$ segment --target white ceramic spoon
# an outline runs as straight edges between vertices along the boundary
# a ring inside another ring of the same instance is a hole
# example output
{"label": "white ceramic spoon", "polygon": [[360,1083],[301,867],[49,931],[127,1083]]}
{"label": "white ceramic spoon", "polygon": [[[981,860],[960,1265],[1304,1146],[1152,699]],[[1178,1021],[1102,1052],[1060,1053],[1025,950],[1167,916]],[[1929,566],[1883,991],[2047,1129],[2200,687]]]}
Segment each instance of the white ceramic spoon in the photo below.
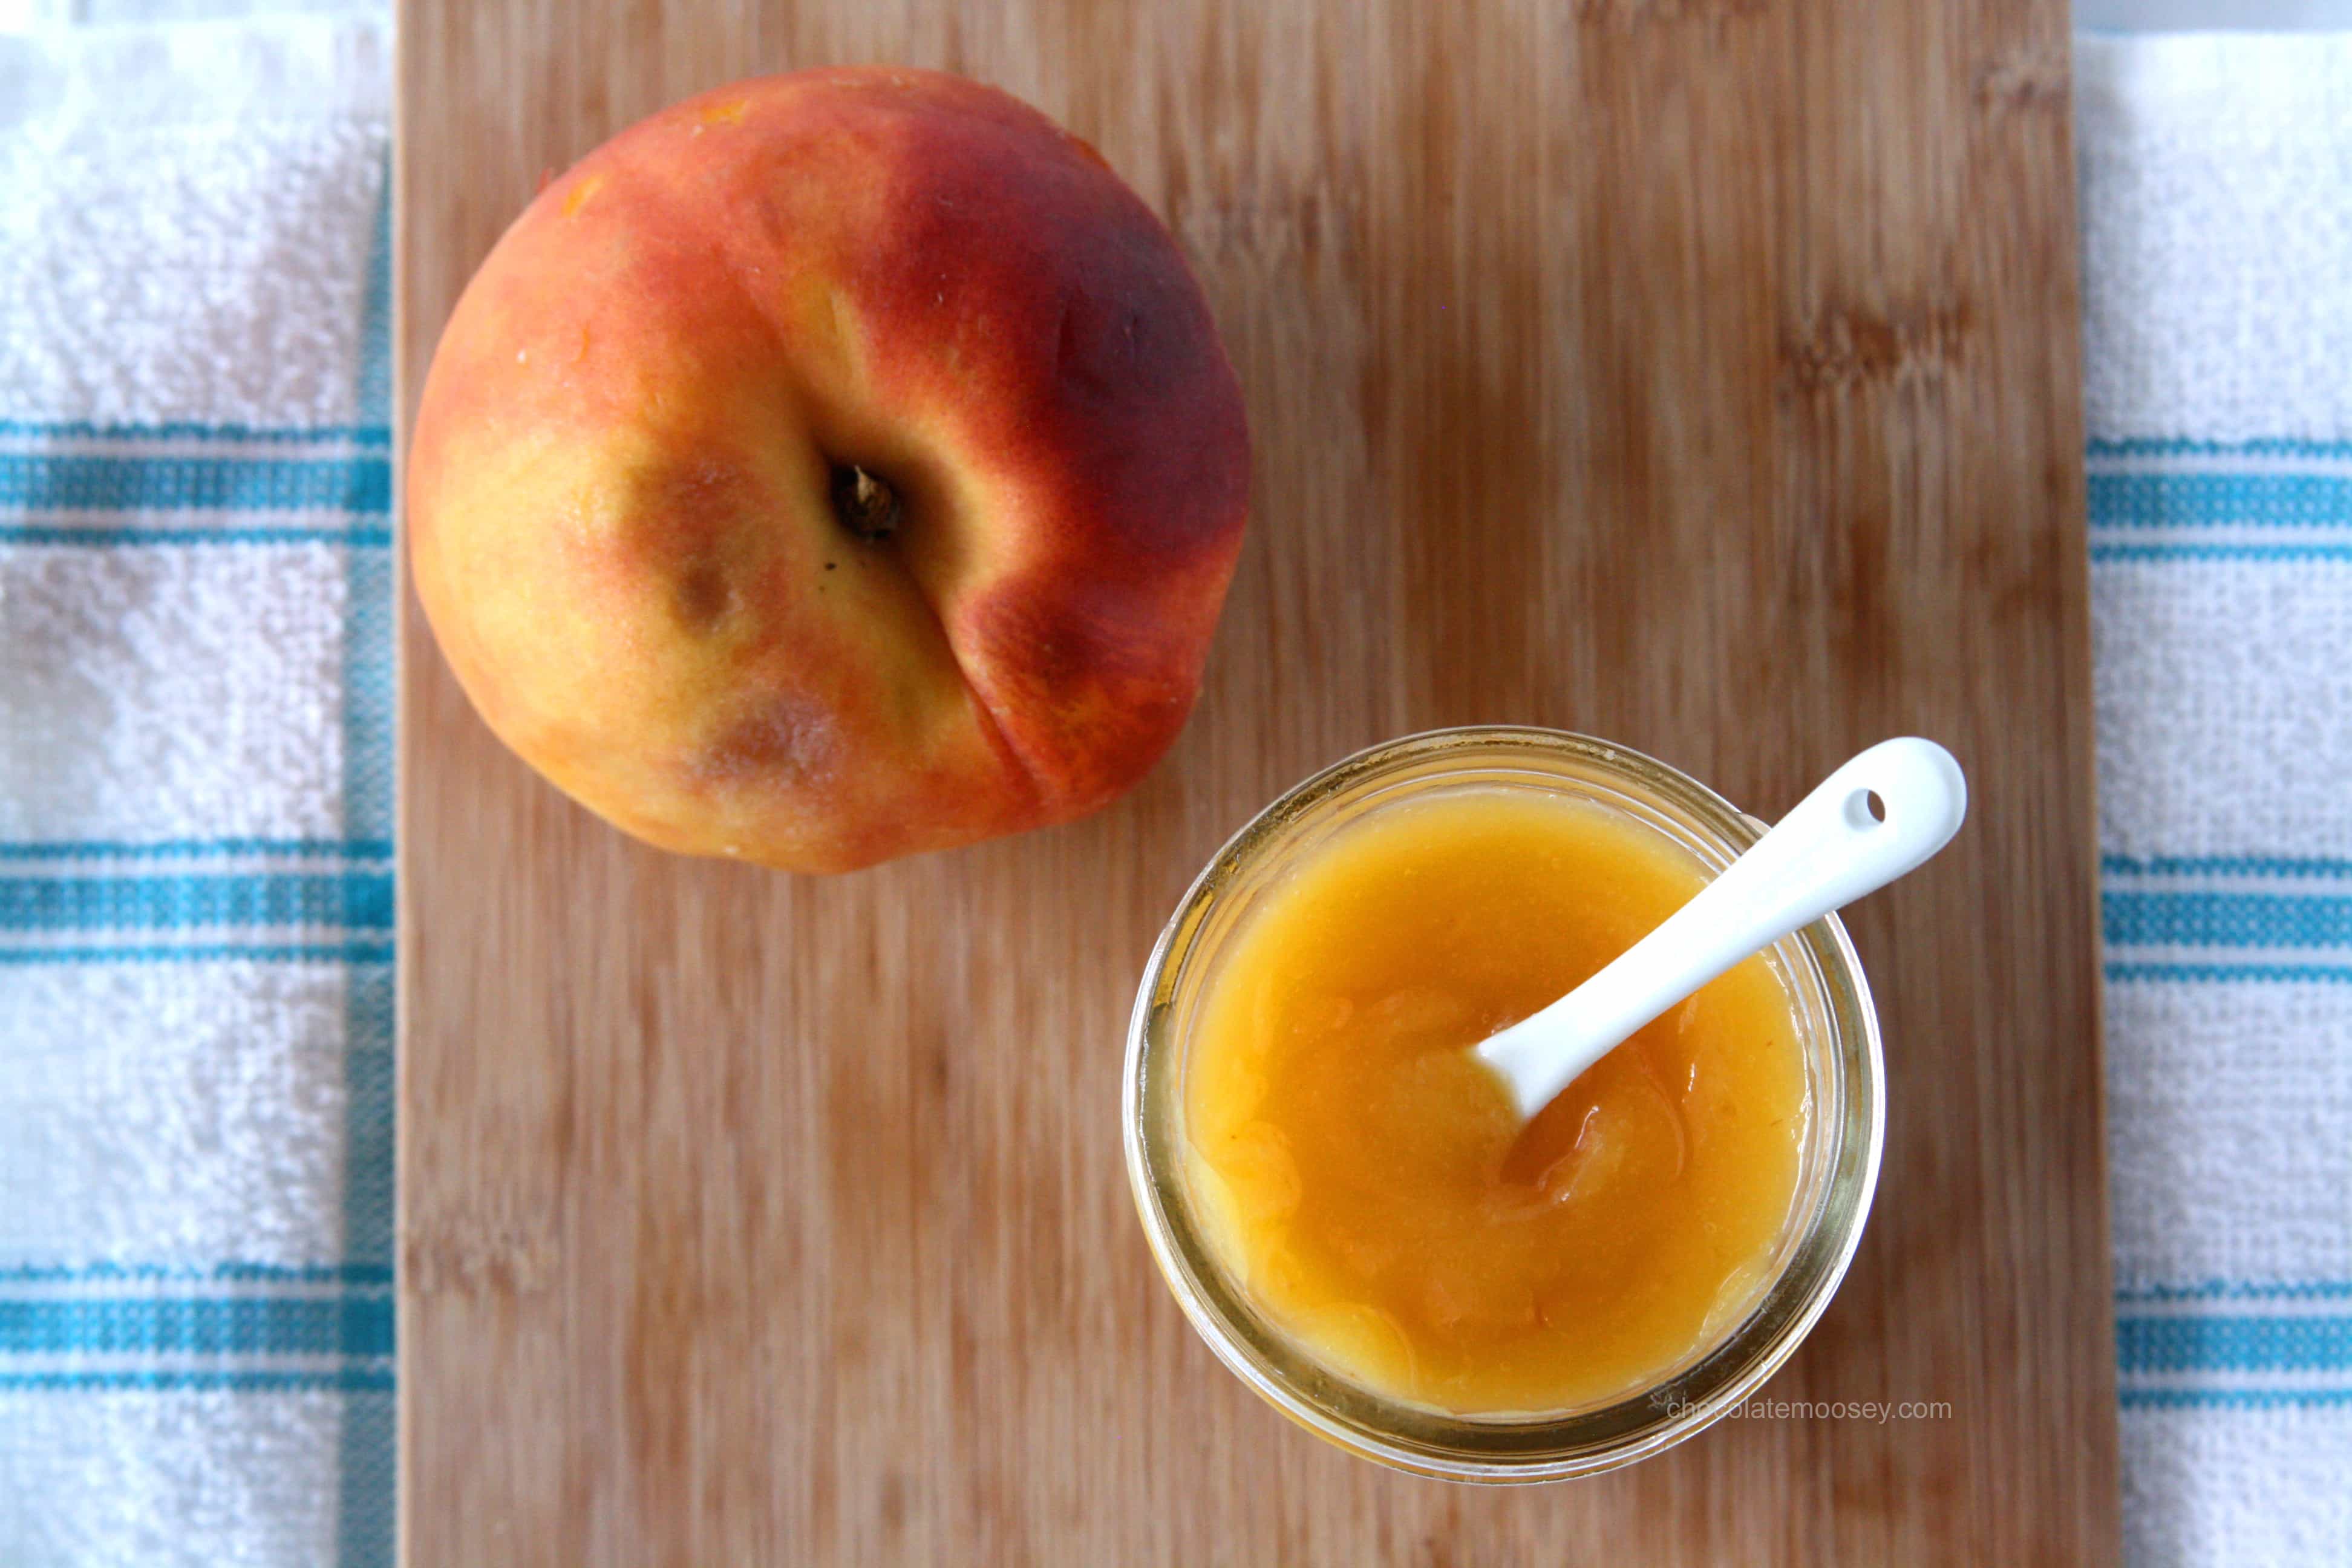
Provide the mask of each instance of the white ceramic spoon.
{"label": "white ceramic spoon", "polygon": [[1700,893],[1643,939],[1566,996],[1474,1047],[1477,1056],[1506,1083],[1522,1117],[1532,1118],[1575,1079],[1636,1031],[1725,971],[1797,930],[1908,873],[1938,851],[1958,832],[1966,812],[1966,781],[1956,761],[1939,745],[1917,737],[1874,744],[1841,766]]}

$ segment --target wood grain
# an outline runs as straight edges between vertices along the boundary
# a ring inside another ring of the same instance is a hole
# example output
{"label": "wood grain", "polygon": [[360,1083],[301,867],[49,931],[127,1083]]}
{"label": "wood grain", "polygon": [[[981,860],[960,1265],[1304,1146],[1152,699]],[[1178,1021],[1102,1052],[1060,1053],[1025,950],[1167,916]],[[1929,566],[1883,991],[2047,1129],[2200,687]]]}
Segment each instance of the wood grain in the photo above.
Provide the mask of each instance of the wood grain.
{"label": "wood grain", "polygon": [[[538,182],[643,111],[734,76],[820,62],[894,59],[964,70],[1033,100],[1094,142],[1171,223],[1204,280],[1246,389],[1258,453],[1255,521],[1196,720],[1166,763],[1127,802],[1074,826],[824,882],[667,858],[621,839],[532,779],[472,718],[407,602],[401,676],[401,1452],[404,1560],[413,1563],[2075,1563],[2116,1557],[2118,1505],[2095,947],[2089,710],[2066,11],[2062,0],[1489,0],[1481,4],[984,0],[932,8],[872,0],[409,0],[402,26],[398,247],[404,408],[463,279]],[[1559,1488],[1475,1490],[1394,1476],[1322,1447],[1251,1398],[1193,1338],[1152,1270],[1125,1191],[1115,1121],[1124,1020],[1148,944],[1182,886],[1221,838],[1283,785],[1358,745],[1418,728],[1524,721],[1612,735],[1690,769],[1767,816],[1861,742],[1912,730],[1946,739],[1972,771],[1977,814],[1956,848],[1853,920],[1885,1019],[1894,1098],[1877,1215],[1844,1290],[1772,1398],[1948,1401],[1944,1421],[1738,1419],[1632,1473]]]}

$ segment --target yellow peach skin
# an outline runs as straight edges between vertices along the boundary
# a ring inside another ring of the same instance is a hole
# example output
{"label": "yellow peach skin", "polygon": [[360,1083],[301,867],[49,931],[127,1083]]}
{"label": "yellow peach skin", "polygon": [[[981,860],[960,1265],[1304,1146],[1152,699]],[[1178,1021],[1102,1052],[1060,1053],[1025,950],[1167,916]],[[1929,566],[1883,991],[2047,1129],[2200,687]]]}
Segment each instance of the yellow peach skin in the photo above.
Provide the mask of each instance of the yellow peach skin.
{"label": "yellow peach skin", "polygon": [[421,398],[405,478],[405,529],[415,587],[455,675],[494,732],[558,786],[620,827],[669,849],[830,871],[1067,819],[1104,805],[1143,775],[1177,734],[1192,703],[1246,515],[1248,449],[1239,390],[1200,291],[1164,227],[1087,146],[1002,92],[938,73],[860,68],[749,80],[681,103],[627,130],[548,185],[503,237],[467,289],[440,341]]}

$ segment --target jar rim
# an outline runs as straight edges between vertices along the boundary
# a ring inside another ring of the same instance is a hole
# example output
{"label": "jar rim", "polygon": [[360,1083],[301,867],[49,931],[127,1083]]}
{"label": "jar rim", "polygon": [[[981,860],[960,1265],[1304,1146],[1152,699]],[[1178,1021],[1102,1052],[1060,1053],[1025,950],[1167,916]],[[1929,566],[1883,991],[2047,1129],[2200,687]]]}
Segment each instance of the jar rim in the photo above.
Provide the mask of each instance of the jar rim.
{"label": "jar rim", "polygon": [[1722,861],[1745,851],[1765,826],[1690,776],[1635,749],[1571,731],[1514,726],[1474,726],[1417,732],[1368,747],[1325,767],[1278,795],[1223,843],[1187,889],[1150,952],[1130,1017],[1122,1089],[1122,1134],[1131,1194],[1159,1270],[1193,1327],[1229,1370],[1284,1415],[1340,1447],[1396,1468],[1462,1481],[1548,1481],[1622,1467],[1679,1443],[1734,1409],[1790,1357],[1828,1305],[1860,1242],[1882,1158],[1885,1112],[1883,1056],[1876,1011],[1851,939],[1834,913],[1784,940],[1822,991],[1830,1049],[1838,1064],[1838,1104],[1815,1107],[1816,1117],[1833,1118],[1839,1138],[1811,1218],[1736,1326],[1663,1380],[1598,1406],[1519,1417],[1454,1416],[1384,1397],[1319,1368],[1303,1350],[1288,1351],[1226,1280],[1182,1202],[1170,1201],[1182,1176],[1173,1158],[1155,1163],[1151,1124],[1154,1053],[1173,1026],[1178,987],[1224,891],[1326,807],[1383,781],[1444,780],[1513,761],[1570,767],[1675,815],[1676,824],[1705,834]]}

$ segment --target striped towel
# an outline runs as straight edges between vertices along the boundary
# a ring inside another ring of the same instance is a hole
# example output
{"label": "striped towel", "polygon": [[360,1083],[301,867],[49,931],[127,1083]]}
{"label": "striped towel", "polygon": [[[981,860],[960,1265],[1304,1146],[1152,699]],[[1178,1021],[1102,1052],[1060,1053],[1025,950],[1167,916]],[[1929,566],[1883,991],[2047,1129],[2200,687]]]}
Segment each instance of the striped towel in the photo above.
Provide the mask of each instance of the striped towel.
{"label": "striped towel", "polygon": [[151,28],[57,29],[0,38],[0,1565],[312,1563],[389,1561],[393,1465],[390,524],[385,229],[388,39],[380,20],[293,19]]}
{"label": "striped towel", "polygon": [[2091,542],[2107,998],[2107,1051],[2127,1554],[2134,1563],[2352,1563],[2352,35],[2081,39],[2076,68],[2084,235]]}

